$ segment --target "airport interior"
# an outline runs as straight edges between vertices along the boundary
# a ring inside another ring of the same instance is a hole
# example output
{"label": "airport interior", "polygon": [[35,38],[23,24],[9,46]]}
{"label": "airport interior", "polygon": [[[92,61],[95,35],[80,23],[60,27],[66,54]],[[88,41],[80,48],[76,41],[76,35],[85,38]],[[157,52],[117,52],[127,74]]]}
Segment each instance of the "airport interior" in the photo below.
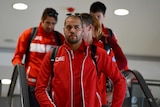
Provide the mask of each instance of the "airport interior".
{"label": "airport interior", "polygon": [[[89,9],[90,5],[94,2],[99,1],[105,4],[107,8],[105,15],[104,24],[107,27],[111,28],[116,36],[117,40],[123,51],[127,59],[129,69],[122,71],[126,81],[127,86],[125,99],[122,107],[160,107],[160,47],[160,11],[160,0],[96,0],[36,0],[32,1],[20,0],[1,0],[0,7],[0,14],[1,12],[0,21],[1,24],[0,29],[0,92],[0,106],[5,107],[30,107],[29,103],[28,88],[26,76],[26,72],[24,66],[18,64],[15,66],[12,65],[11,61],[14,55],[15,50],[19,36],[26,28],[38,26],[40,21],[43,10],[47,7],[51,7],[57,10],[58,14],[58,21],[55,29],[63,34],[63,29],[64,21],[67,13],[89,13]],[[25,4],[26,4],[26,9],[17,10],[13,8],[14,4],[19,2]],[[116,9],[126,9],[128,13],[127,15],[116,15],[115,12]],[[4,83],[5,79],[9,81],[8,83]]]}

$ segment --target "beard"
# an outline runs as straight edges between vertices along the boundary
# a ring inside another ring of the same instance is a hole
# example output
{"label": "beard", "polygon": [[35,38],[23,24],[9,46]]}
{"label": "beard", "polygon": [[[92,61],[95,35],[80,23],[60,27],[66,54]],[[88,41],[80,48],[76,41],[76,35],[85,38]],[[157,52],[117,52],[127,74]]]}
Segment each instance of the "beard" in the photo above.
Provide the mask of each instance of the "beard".
{"label": "beard", "polygon": [[75,37],[71,37],[67,38],[67,42],[71,44],[75,44],[79,42],[80,38],[79,39],[76,35]]}
{"label": "beard", "polygon": [[82,35],[80,33],[81,36],[78,36],[74,34],[72,34],[68,36],[67,35],[66,39],[69,44],[76,44],[77,43],[82,39]]}

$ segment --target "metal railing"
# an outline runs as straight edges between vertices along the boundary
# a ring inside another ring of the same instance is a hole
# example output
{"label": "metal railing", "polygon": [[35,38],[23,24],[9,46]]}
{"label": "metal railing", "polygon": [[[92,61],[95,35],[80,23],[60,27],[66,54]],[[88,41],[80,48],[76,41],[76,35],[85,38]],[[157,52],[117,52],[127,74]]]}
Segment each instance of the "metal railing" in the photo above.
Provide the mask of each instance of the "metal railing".
{"label": "metal railing", "polygon": [[26,74],[24,66],[17,64],[14,69],[11,80],[11,83],[9,88],[8,95],[6,95],[12,99],[13,95],[13,94],[15,87],[18,77],[19,75],[20,90],[21,103],[21,107],[30,107],[29,102],[28,87],[27,83]]}
{"label": "metal railing", "polygon": [[126,70],[128,71],[124,71],[123,73],[125,76],[126,78],[129,74],[133,74],[135,78],[133,78],[137,81],[137,85],[138,83],[140,87],[141,87],[142,91],[143,92],[146,99],[146,100],[150,106],[151,107],[158,107],[157,103],[156,103],[154,98],[150,90],[143,77],[140,73],[141,72],[139,72],[135,70]]}

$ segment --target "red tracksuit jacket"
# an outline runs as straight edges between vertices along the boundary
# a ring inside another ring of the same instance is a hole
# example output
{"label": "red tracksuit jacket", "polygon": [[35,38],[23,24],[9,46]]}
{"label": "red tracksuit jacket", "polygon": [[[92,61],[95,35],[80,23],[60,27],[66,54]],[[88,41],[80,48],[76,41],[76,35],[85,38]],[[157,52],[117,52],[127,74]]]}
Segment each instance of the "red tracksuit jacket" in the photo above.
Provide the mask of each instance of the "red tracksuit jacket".
{"label": "red tracksuit jacket", "polygon": [[[57,46],[57,43],[54,34],[54,32],[46,33],[43,29],[40,22],[36,36],[35,36],[30,45],[30,48],[28,56],[29,56],[27,61],[25,65],[25,67],[27,74],[28,84],[32,86],[35,86],[37,76],[39,72],[40,67],[43,59],[45,55],[50,49],[52,47]],[[23,64],[22,60],[28,46],[28,41],[30,37],[32,28],[28,28],[30,29],[25,30],[20,36],[18,40],[18,41],[12,62],[13,65],[19,64]],[[60,35],[60,39],[62,45],[65,37],[61,34]]]}
{"label": "red tracksuit jacket", "polygon": [[106,53],[106,51],[102,49],[97,47],[96,56],[96,58],[98,66],[98,72],[97,74],[96,68],[91,56],[91,50],[89,46],[85,46],[85,45],[84,41],[79,48],[79,49],[74,52],[65,44],[59,47],[56,58],[54,64],[54,77],[51,78],[52,96],[53,102],[50,98],[47,92],[47,88],[50,81],[50,80],[52,69],[50,61],[50,52],[46,54],[41,67],[41,70],[38,76],[37,80],[36,89],[35,93],[38,101],[39,102],[41,107],[100,107],[102,106],[100,94],[99,90],[98,79],[100,74],[103,73],[111,79],[112,79],[114,86],[114,92],[112,106],[110,107],[121,107],[125,96],[126,84],[124,77],[123,77],[118,68],[112,60]]}
{"label": "red tracksuit jacket", "polygon": [[[114,34],[114,32],[112,38],[111,36],[108,42],[111,41],[111,43],[109,43],[112,49],[111,49],[109,54],[111,57],[115,57],[115,59],[119,69],[122,70],[128,70],[128,63],[126,58],[120,46],[118,45],[116,37]],[[104,34],[105,37],[107,38],[109,34],[108,30],[107,29],[109,28],[105,28],[103,24],[102,25],[102,30]]]}
{"label": "red tracksuit jacket", "polygon": [[[104,35],[103,39],[107,39],[107,42],[108,40],[110,47],[111,45],[111,49],[107,50],[106,50],[108,54],[117,65],[120,71],[121,70],[126,70],[128,69],[127,60],[120,46],[118,45],[117,40],[114,34],[111,36],[113,37],[109,36],[108,28],[105,28],[102,24],[102,29],[104,33],[103,37]],[[99,87],[101,91],[101,93],[106,93],[106,79],[104,75],[102,73],[99,79]],[[100,40],[92,39],[94,40],[93,44],[95,44],[95,45],[104,49],[105,49],[104,47],[104,43],[102,43],[106,41],[104,40]],[[107,99],[105,94],[102,94],[101,99],[102,97],[102,104],[105,105],[108,103],[106,99]]]}

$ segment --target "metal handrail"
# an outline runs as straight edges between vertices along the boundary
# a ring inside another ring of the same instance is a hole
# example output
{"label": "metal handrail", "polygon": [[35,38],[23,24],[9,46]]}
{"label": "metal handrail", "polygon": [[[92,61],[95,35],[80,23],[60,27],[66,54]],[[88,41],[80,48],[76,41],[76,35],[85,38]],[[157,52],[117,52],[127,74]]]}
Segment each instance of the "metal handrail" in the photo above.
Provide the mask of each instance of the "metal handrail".
{"label": "metal handrail", "polygon": [[157,103],[156,103],[154,98],[150,90],[143,77],[140,73],[141,72],[139,72],[135,70],[128,70],[123,72],[124,74],[125,75],[129,75],[127,74],[131,73],[135,76],[137,80],[139,85],[140,85],[141,88],[144,93],[144,94],[146,97],[147,101],[148,101],[150,106],[153,107],[158,107]]}
{"label": "metal handrail", "polygon": [[20,91],[21,101],[22,107],[30,107],[29,102],[28,87],[27,82],[25,69],[23,65],[21,65],[17,64],[14,68],[13,75],[12,73],[11,83],[9,87],[8,93],[8,97],[11,97],[12,98],[16,83],[18,76],[19,74],[19,80],[20,84],[21,88],[20,86]]}

